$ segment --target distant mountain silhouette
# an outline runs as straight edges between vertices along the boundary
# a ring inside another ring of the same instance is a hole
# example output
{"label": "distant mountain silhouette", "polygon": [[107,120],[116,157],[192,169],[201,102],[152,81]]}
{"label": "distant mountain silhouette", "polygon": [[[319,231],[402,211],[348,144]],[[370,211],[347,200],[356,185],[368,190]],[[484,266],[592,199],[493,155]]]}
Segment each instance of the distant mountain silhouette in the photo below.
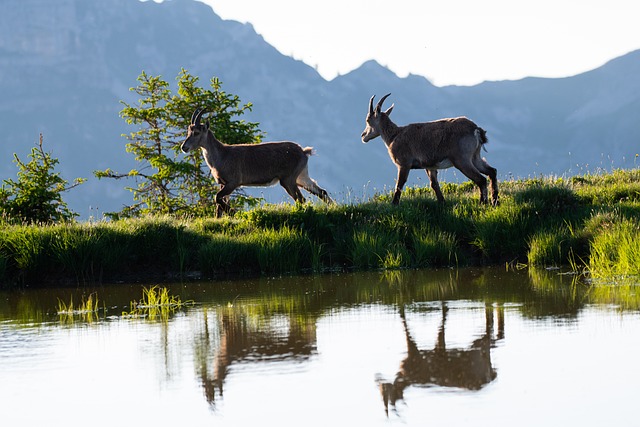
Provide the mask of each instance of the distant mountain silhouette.
{"label": "distant mountain silhouette", "polygon": [[[634,155],[640,151],[640,50],[620,57],[593,71],[563,79],[528,78],[516,81],[488,82],[470,87],[435,87],[425,78],[411,75],[403,79],[372,60],[348,74],[326,81],[312,67],[279,53],[247,24],[222,20],[210,7],[195,0],[166,0],[162,3],[133,0],[6,0],[0,3],[0,92],[0,178],[14,177],[17,170],[11,159],[14,152],[25,159],[40,133],[44,134],[45,148],[60,160],[59,169],[65,179],[87,177],[90,181],[64,196],[73,209],[85,216],[118,209],[131,201],[131,194],[124,187],[133,183],[93,179],[92,170],[110,168],[126,171],[136,164],[125,150],[126,141],[121,135],[135,130],[119,118],[120,100],[137,101],[129,89],[137,84],[136,79],[142,70],[172,82],[182,67],[200,78],[204,86],[214,76],[221,79],[224,90],[254,104],[254,110],[245,119],[259,122],[268,140],[291,139],[314,147],[318,154],[310,160],[310,173],[339,200],[352,200],[393,186],[396,172],[380,139],[365,145],[359,141],[370,96],[392,93],[387,105],[396,104],[392,117],[399,124],[463,115],[468,116],[489,132],[488,159],[498,169],[500,178],[584,172],[588,169],[635,166]],[[424,172],[413,171],[410,183],[428,184]],[[465,178],[452,170],[441,175],[444,181]]]}

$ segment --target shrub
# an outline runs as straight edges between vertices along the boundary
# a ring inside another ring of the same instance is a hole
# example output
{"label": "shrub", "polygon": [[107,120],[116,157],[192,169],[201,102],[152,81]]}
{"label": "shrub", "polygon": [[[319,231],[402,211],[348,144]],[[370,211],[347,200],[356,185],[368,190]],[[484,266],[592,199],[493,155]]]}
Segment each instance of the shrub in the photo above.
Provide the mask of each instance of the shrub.
{"label": "shrub", "polygon": [[70,221],[79,215],[70,210],[62,198],[62,193],[71,189],[83,183],[85,179],[77,178],[71,186],[54,170],[59,161],[43,150],[43,135],[40,134],[38,145],[32,149],[29,155],[30,161],[25,164],[14,152],[14,161],[18,166],[17,181],[9,179],[3,181],[3,185],[0,189],[0,216],[4,216],[6,220],[16,223],[24,222],[31,223],[52,223]]}

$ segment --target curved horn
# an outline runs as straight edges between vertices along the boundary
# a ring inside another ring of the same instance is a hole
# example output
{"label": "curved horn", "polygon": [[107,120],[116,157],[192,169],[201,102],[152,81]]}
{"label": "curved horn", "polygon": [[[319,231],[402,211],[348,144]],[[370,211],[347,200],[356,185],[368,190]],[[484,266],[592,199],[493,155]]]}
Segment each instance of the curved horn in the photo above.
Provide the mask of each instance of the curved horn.
{"label": "curved horn", "polygon": [[369,105],[369,114],[373,115],[374,112],[373,107],[373,101],[375,97],[375,95],[374,95],[370,98]]}
{"label": "curved horn", "polygon": [[195,123],[195,119],[200,110],[200,108],[196,108],[193,113],[191,117],[191,119],[190,123],[193,124]]}
{"label": "curved horn", "polygon": [[376,107],[376,113],[378,113],[382,110],[381,109],[383,103],[386,99],[392,93],[388,93],[380,99]]}
{"label": "curved horn", "polygon": [[202,117],[205,113],[206,112],[205,109],[200,109],[202,110],[199,110],[195,118],[195,122],[193,123],[197,126],[200,125],[200,121]]}

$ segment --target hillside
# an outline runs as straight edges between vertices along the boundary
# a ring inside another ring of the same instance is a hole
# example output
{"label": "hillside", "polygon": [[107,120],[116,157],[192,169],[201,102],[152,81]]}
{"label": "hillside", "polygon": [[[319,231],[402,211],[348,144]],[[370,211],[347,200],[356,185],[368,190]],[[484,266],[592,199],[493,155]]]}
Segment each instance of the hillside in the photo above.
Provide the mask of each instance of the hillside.
{"label": "hillside", "polygon": [[[373,61],[331,81],[324,80],[312,67],[279,53],[248,25],[220,19],[210,7],[193,0],[168,0],[161,3],[126,0],[95,1],[79,0],[8,0],[0,4],[0,110],[0,178],[14,177],[16,169],[11,161],[14,151],[24,158],[43,132],[47,149],[60,159],[60,170],[65,178],[86,177],[89,181],[66,196],[72,208],[85,216],[115,209],[132,199],[123,182],[96,181],[91,171],[108,167],[125,171],[134,166],[121,135],[132,130],[119,118],[120,100],[136,102],[129,90],[142,70],[172,81],[183,66],[206,83],[212,76],[220,77],[225,91],[239,95],[243,102],[253,102],[254,108],[248,119],[259,122],[268,139],[292,139],[315,147],[318,155],[310,160],[311,175],[340,200],[394,185],[395,170],[380,139],[363,146],[360,141],[369,96],[393,93],[387,102],[396,104],[393,117],[398,124],[466,114],[487,130],[490,141],[486,155],[503,179],[512,176],[525,177],[542,173],[580,173],[588,169],[633,166],[640,138],[636,123],[640,113],[640,50],[618,58],[591,72],[564,79],[529,78],[517,81],[488,82],[472,87],[437,87],[419,75],[401,78]],[[410,182],[425,182],[424,172],[413,171]],[[459,179],[461,174],[451,171],[443,174],[444,181]],[[279,197],[284,193],[278,189],[271,193]]]}

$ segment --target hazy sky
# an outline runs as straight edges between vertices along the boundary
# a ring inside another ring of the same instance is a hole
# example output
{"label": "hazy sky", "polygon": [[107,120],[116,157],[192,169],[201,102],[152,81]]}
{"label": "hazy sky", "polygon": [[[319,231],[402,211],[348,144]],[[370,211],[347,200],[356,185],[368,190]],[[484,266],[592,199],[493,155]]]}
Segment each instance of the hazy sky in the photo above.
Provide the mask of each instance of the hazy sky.
{"label": "hazy sky", "polygon": [[369,59],[375,59],[402,77],[410,73],[425,76],[437,85],[471,85],[487,80],[517,79],[528,76],[561,77],[573,75],[598,67],[613,58],[640,48],[640,0],[340,0],[305,1],[301,0],[199,0],[212,6],[215,12],[223,18],[252,23],[257,32],[282,53],[314,66],[327,79],[350,72]]}

